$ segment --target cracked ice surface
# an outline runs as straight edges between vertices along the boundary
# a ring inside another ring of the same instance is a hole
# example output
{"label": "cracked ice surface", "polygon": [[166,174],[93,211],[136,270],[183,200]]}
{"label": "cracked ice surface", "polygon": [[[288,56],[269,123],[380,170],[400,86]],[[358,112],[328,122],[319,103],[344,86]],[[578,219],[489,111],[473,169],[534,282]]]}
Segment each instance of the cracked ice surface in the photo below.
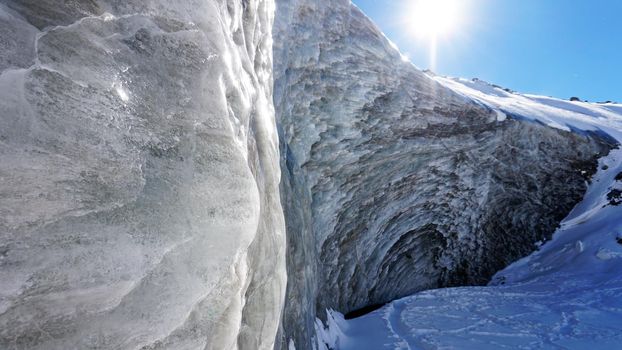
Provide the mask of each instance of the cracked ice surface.
{"label": "cracked ice surface", "polygon": [[0,265],[0,349],[176,348],[185,349],[271,348],[276,334],[285,280],[283,221],[278,192],[278,149],[271,98],[271,31],[273,7],[272,1],[92,1],[64,2],[33,0],[0,1]]}

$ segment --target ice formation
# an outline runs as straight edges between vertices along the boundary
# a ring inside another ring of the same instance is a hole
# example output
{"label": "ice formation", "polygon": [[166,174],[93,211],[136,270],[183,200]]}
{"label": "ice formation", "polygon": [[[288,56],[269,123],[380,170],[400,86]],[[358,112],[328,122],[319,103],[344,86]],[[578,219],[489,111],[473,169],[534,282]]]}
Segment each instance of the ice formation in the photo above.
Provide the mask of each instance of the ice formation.
{"label": "ice formation", "polygon": [[272,349],[279,321],[285,290],[285,231],[278,190],[279,176],[278,143],[272,104],[272,1],[114,1],[2,0],[0,7],[0,281],[0,349]]}
{"label": "ice formation", "polygon": [[[622,206],[610,200],[609,194],[622,188],[622,150],[616,149],[599,161],[599,169],[590,182],[589,188],[583,199],[563,221],[551,241],[544,244],[534,253],[496,274],[488,287],[465,287],[433,290],[419,293],[396,301],[379,310],[354,320],[337,322],[342,316],[332,311],[326,328],[319,327],[318,336],[319,349],[329,346],[343,350],[444,348],[455,349],[614,349],[622,343],[622,277],[619,272],[622,268]],[[576,130],[601,130],[622,142],[622,117],[620,105],[571,102],[546,97],[508,93],[485,82],[434,77],[464,95],[483,102],[508,114],[527,111],[534,119],[552,126]]]}
{"label": "ice formation", "polygon": [[[84,0],[78,1],[0,0],[0,349],[311,349],[352,338],[349,324],[339,315],[394,300],[428,288],[486,284],[497,271],[536,250],[583,197],[600,159],[618,145],[620,105],[598,106],[509,93],[482,82],[438,77],[426,74],[407,62],[392,43],[348,0]],[[567,248],[607,264],[620,260],[615,245],[594,245],[586,232]],[[555,250],[546,246],[529,262],[542,260],[540,267],[555,266]]]}
{"label": "ice formation", "polygon": [[[348,314],[429,288],[486,284],[495,272],[535,250],[540,242],[546,241],[587,190],[586,180],[596,172],[597,159],[607,153],[618,142],[602,130],[576,122],[573,128],[562,126],[550,108],[511,108],[493,101],[494,94],[484,91],[485,99],[424,73],[408,63],[365,15],[348,1],[293,0],[278,2],[275,26],[275,105],[282,146],[282,193],[288,234],[288,289],[283,324],[286,344],[291,338],[300,350],[316,345],[314,315],[324,320],[327,308]],[[513,106],[526,97],[509,96],[506,103]],[[531,106],[544,104],[531,98]],[[492,92],[505,93],[490,86]]]}

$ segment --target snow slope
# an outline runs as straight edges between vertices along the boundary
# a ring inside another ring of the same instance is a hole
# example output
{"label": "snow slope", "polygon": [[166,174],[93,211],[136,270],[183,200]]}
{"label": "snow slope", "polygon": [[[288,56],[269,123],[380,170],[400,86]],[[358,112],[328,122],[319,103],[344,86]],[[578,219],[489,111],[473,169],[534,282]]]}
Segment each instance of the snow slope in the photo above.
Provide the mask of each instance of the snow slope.
{"label": "snow slope", "polygon": [[[552,239],[536,252],[496,274],[489,286],[442,289],[426,291],[395,301],[376,311],[357,319],[346,321],[337,313],[331,312],[329,329],[321,329],[318,333],[326,335],[320,343],[343,349],[617,349],[622,343],[622,206],[611,205],[612,190],[622,189],[622,150],[614,150],[600,161],[599,171],[593,178],[584,199],[564,220]],[[459,93],[497,110],[500,119],[510,116],[531,119],[551,126],[568,130],[602,130],[622,142],[622,115],[618,114],[621,105],[571,102],[545,97],[510,93],[481,81],[473,81],[435,77],[437,81]]]}
{"label": "snow slope", "polygon": [[573,130],[602,130],[615,137],[621,132],[620,126],[622,121],[622,104],[596,104],[584,102],[572,102],[549,97],[509,92],[484,81],[475,79],[471,80],[459,78],[452,78],[433,76],[436,81],[460,94],[497,110],[501,120],[509,114],[523,118],[539,121],[547,125],[568,131]]}

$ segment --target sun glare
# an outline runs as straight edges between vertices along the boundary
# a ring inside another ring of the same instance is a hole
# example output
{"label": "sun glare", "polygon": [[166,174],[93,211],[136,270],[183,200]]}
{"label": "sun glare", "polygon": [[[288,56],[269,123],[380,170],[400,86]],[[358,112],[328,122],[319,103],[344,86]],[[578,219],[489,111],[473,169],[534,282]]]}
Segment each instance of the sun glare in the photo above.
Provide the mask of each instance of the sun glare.
{"label": "sun glare", "polygon": [[461,11],[461,0],[412,0],[410,3],[409,16],[412,16],[408,21],[412,32],[418,36],[433,37],[447,36],[458,27]]}
{"label": "sun glare", "polygon": [[466,0],[403,0],[404,8],[403,6],[402,21],[411,36],[427,41],[429,44],[430,64],[429,68],[435,71],[437,58],[437,45],[439,41],[449,39],[463,24]]}

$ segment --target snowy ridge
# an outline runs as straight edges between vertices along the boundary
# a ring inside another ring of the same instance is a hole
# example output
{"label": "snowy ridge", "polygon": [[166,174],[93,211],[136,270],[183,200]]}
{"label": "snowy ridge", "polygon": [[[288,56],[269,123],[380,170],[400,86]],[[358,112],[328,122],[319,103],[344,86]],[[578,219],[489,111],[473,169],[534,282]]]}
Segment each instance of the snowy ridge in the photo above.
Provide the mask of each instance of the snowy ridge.
{"label": "snowy ridge", "polygon": [[540,121],[546,125],[568,131],[575,129],[590,131],[602,130],[620,140],[620,123],[622,123],[622,105],[613,103],[599,104],[577,101],[567,101],[550,97],[526,94],[513,93],[478,79],[470,80],[459,78],[453,78],[434,76],[432,78],[445,86],[466,97],[472,99],[492,108],[501,113],[515,115],[526,119]]}
{"label": "snowy ridge", "polygon": [[[470,287],[430,290],[390,303],[382,309],[346,323],[338,348],[343,349],[584,349],[616,349],[622,342],[622,231],[622,206],[613,204],[619,203],[619,192],[622,188],[622,150],[617,149],[599,161],[599,170],[592,180],[583,201],[576,206],[556,231],[552,240],[541,246],[538,251],[497,273],[488,287]],[[510,117],[518,117],[541,122],[552,127],[576,131],[602,131],[614,137],[618,142],[622,141],[622,106],[617,104],[596,104],[581,102],[570,102],[542,96],[514,94],[481,81],[434,77],[437,81],[459,93]]]}

